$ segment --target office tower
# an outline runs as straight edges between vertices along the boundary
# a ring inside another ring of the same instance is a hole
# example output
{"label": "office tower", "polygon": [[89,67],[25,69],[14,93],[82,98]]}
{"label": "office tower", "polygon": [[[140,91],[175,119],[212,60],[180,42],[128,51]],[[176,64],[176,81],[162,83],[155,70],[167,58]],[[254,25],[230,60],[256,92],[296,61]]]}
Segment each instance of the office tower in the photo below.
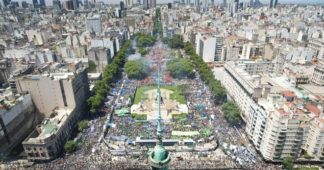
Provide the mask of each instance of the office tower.
{"label": "office tower", "polygon": [[190,0],[186,0],[186,5],[190,5]]}
{"label": "office tower", "polygon": [[141,0],[137,0],[137,3],[140,4],[141,4]]}
{"label": "office tower", "polygon": [[76,10],[78,9],[79,5],[79,0],[72,0],[73,4],[73,9]]}
{"label": "office tower", "polygon": [[[53,0],[53,7],[57,9],[61,9],[61,4],[59,0]],[[86,1],[87,0],[85,0],[85,1]]]}
{"label": "office tower", "polygon": [[278,3],[278,0],[274,0],[274,3],[273,8],[276,8]]}
{"label": "office tower", "polygon": [[28,3],[26,1],[22,1],[21,5],[22,3],[22,8],[28,8]]}
{"label": "office tower", "polygon": [[200,4],[200,0],[196,0],[194,1],[195,3],[194,4],[195,6],[199,6]]}
{"label": "office tower", "polygon": [[33,3],[34,8],[38,6],[38,0],[34,0],[32,1]]}
{"label": "office tower", "polygon": [[124,8],[128,8],[128,0],[123,0]]}
{"label": "office tower", "polygon": [[208,7],[209,3],[208,5],[209,1],[210,0],[202,0],[202,7],[204,12],[208,10]]}
{"label": "office tower", "polygon": [[39,0],[40,4],[40,6],[45,7],[46,6],[45,1],[46,0]]}
{"label": "office tower", "polygon": [[88,9],[89,5],[89,4],[88,0],[84,0],[84,5],[83,3],[84,9]]}
{"label": "office tower", "polygon": [[273,0],[270,0],[269,7],[269,9],[273,8]]}
{"label": "office tower", "polygon": [[214,6],[215,4],[214,0],[211,0],[211,5]]}
{"label": "office tower", "polygon": [[150,8],[155,8],[156,6],[156,0],[150,0]]}
{"label": "office tower", "polygon": [[224,40],[224,37],[219,35],[214,37],[216,38],[216,41],[215,50],[215,54],[214,61],[221,61],[222,59],[222,50],[224,43],[223,44]]}
{"label": "office tower", "polygon": [[133,0],[128,0],[128,8],[134,7],[133,6]]}
{"label": "office tower", "polygon": [[3,0],[3,5],[5,6],[9,5],[9,4],[11,0]]}
{"label": "office tower", "polygon": [[172,7],[172,3],[168,3],[168,9],[171,9]]}
{"label": "office tower", "polygon": [[87,18],[86,25],[87,31],[96,33],[100,33],[102,32],[102,28],[101,17],[98,15],[93,17]]}
{"label": "office tower", "polygon": [[223,7],[225,8],[227,5],[227,1],[225,0],[223,0]]}
{"label": "office tower", "polygon": [[124,10],[125,6],[123,5],[125,5],[123,1],[121,1],[120,4],[120,9],[123,10]]}
{"label": "office tower", "polygon": [[254,5],[253,0],[250,0],[250,4],[249,5],[250,7],[254,7]]}
{"label": "office tower", "polygon": [[149,8],[149,4],[148,0],[143,0],[143,9],[148,9]]}
{"label": "office tower", "polygon": [[72,0],[68,0],[70,1],[65,1],[62,3],[63,9],[70,10],[74,10],[73,4]]}

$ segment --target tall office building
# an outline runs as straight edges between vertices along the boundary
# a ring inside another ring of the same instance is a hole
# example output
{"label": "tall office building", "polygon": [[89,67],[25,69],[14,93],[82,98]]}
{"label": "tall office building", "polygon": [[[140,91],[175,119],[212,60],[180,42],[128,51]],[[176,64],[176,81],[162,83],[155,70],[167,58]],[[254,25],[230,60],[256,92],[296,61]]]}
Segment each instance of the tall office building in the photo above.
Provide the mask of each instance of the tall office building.
{"label": "tall office building", "polygon": [[125,6],[124,2],[122,0],[120,3],[120,9],[123,10],[124,10]]}
{"label": "tall office building", "polygon": [[276,8],[278,3],[278,0],[274,0],[273,8]]}
{"label": "tall office building", "polygon": [[223,7],[226,8],[227,4],[227,0],[223,0]]}
{"label": "tall office building", "polygon": [[38,0],[34,0],[32,1],[33,3],[34,8],[38,7]]}
{"label": "tall office building", "polygon": [[194,1],[195,3],[194,4],[195,6],[199,6],[200,4],[200,0],[196,0]]}
{"label": "tall office building", "polygon": [[140,4],[141,4],[141,0],[137,0],[137,3]]}
{"label": "tall office building", "polygon": [[209,0],[202,0],[202,8],[205,13],[208,9],[209,4]]}
{"label": "tall office building", "polygon": [[186,5],[190,5],[190,0],[186,0]]}
{"label": "tall office building", "polygon": [[3,5],[5,6],[9,5],[11,0],[3,0]]}
{"label": "tall office building", "polygon": [[72,0],[73,4],[73,9],[76,10],[78,9],[79,5],[79,0]]}
{"label": "tall office building", "polygon": [[143,9],[148,9],[149,8],[149,4],[148,0],[143,0]]}
{"label": "tall office building", "polygon": [[84,0],[83,7],[84,5],[84,9],[88,9],[89,5],[89,4],[88,0]]}
{"label": "tall office building", "polygon": [[269,7],[269,9],[273,8],[273,0],[270,0]]}
{"label": "tall office building", "polygon": [[45,0],[39,0],[40,4],[40,6],[41,6],[45,7],[46,5]]}
{"label": "tall office building", "polygon": [[150,8],[155,8],[156,6],[156,0],[150,0]]}

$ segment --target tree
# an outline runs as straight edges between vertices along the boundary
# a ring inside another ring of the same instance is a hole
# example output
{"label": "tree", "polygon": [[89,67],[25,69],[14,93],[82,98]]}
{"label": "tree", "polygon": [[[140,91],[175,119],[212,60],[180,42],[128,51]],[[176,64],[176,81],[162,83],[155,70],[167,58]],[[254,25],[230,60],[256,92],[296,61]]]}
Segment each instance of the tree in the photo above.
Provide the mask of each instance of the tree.
{"label": "tree", "polygon": [[285,170],[292,170],[294,166],[293,160],[294,159],[290,157],[286,157],[286,159],[285,157],[282,163]]}
{"label": "tree", "polygon": [[94,62],[95,61],[89,60],[88,62],[88,66],[87,71],[90,73],[95,71],[96,70],[96,66]]}
{"label": "tree", "polygon": [[66,142],[64,146],[64,151],[70,153],[74,152],[77,148],[77,147],[74,141],[72,140],[70,140]]}
{"label": "tree", "polygon": [[141,48],[140,47],[139,52],[141,55],[144,55],[148,53],[148,50]]}
{"label": "tree", "polygon": [[139,59],[141,60],[128,61],[125,65],[125,71],[129,78],[133,79],[143,79],[148,75],[150,71],[150,67],[145,63],[145,60]]}
{"label": "tree", "polygon": [[179,78],[192,77],[194,76],[194,70],[193,72],[194,67],[192,63],[188,60],[183,58],[175,58],[167,62],[167,67],[168,71],[170,71],[171,76],[175,78]]}
{"label": "tree", "polygon": [[234,102],[230,101],[231,102],[228,102],[222,105],[222,110],[224,113],[227,120],[232,123],[236,124],[240,124],[241,120],[240,113],[240,111],[238,107]]}
{"label": "tree", "polygon": [[183,48],[184,46],[184,44],[182,40],[181,39],[180,35],[175,35],[174,38],[170,39],[168,42],[169,47],[172,48]]}
{"label": "tree", "polygon": [[78,131],[80,132],[84,130],[86,127],[87,129],[88,124],[88,120],[83,120],[79,122],[78,125]]}

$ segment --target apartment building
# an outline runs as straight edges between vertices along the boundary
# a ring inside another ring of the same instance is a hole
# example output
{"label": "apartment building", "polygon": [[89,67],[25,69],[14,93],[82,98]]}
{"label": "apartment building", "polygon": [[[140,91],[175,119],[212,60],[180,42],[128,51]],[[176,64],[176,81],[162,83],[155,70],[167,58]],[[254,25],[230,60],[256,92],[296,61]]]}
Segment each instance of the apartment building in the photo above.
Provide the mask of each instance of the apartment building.
{"label": "apartment building", "polygon": [[84,103],[89,96],[89,87],[86,68],[79,61],[79,63],[66,66],[58,70],[54,70],[48,74],[42,75],[29,75],[18,78],[17,83],[18,91],[22,93],[26,92],[30,93],[37,108],[45,117],[41,124],[37,125],[36,129],[22,142],[28,160],[50,160],[56,157],[61,151],[64,144],[69,137],[71,131],[76,125],[86,107]]}
{"label": "apartment building", "polygon": [[77,63],[72,63],[63,67],[61,64],[50,67],[54,70],[50,70],[43,72],[46,74],[33,74],[25,75],[15,78],[15,82],[18,93],[28,93],[30,94],[35,105],[39,112],[45,117],[49,117],[53,110],[58,107],[61,108],[66,107],[73,108],[82,105],[85,100],[89,94],[89,89],[87,76],[87,72],[81,61]]}
{"label": "apartment building", "polygon": [[314,68],[314,72],[312,78],[312,82],[318,85],[319,85],[323,86],[324,84],[324,67],[320,65],[319,65]]}
{"label": "apartment building", "polygon": [[37,122],[36,113],[36,109],[29,94],[23,95],[16,95],[16,98],[10,91],[7,95],[7,91],[6,94],[2,92],[0,99],[1,99],[0,122],[0,155],[7,155],[15,147],[28,136],[35,126]]}
{"label": "apartment building", "polygon": [[213,62],[215,57],[216,48],[215,43],[216,45],[216,37],[209,35],[207,35],[200,39],[199,51],[199,55],[204,61],[205,62]]}

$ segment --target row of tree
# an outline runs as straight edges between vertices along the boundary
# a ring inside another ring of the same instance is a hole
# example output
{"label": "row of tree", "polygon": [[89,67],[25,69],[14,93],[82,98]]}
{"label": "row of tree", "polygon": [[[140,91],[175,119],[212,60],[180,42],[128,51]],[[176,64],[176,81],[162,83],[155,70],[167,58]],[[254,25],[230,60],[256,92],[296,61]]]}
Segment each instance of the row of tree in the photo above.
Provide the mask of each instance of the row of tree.
{"label": "row of tree", "polygon": [[122,48],[118,52],[111,63],[106,66],[102,77],[102,80],[96,82],[94,88],[94,95],[90,97],[87,101],[88,104],[90,109],[90,113],[94,114],[97,110],[103,103],[106,95],[110,88],[110,85],[114,80],[117,75],[118,71],[119,68],[123,67],[123,66],[125,62],[125,58],[130,45],[130,40],[129,40],[124,43],[124,44]]}
{"label": "row of tree", "polygon": [[220,81],[215,79],[214,75],[210,67],[204,62],[202,58],[198,57],[198,56],[192,46],[189,42],[188,42],[184,44],[184,48],[187,55],[188,54],[196,67],[202,79],[208,86],[212,93],[213,98],[215,99],[215,103],[218,104],[223,104],[226,100],[226,93],[225,88],[221,85]]}
{"label": "row of tree", "polygon": [[238,107],[234,102],[230,101],[231,102],[228,102],[222,105],[222,111],[223,111],[226,118],[229,122],[235,124],[239,124],[241,121],[240,115],[240,111]]}

